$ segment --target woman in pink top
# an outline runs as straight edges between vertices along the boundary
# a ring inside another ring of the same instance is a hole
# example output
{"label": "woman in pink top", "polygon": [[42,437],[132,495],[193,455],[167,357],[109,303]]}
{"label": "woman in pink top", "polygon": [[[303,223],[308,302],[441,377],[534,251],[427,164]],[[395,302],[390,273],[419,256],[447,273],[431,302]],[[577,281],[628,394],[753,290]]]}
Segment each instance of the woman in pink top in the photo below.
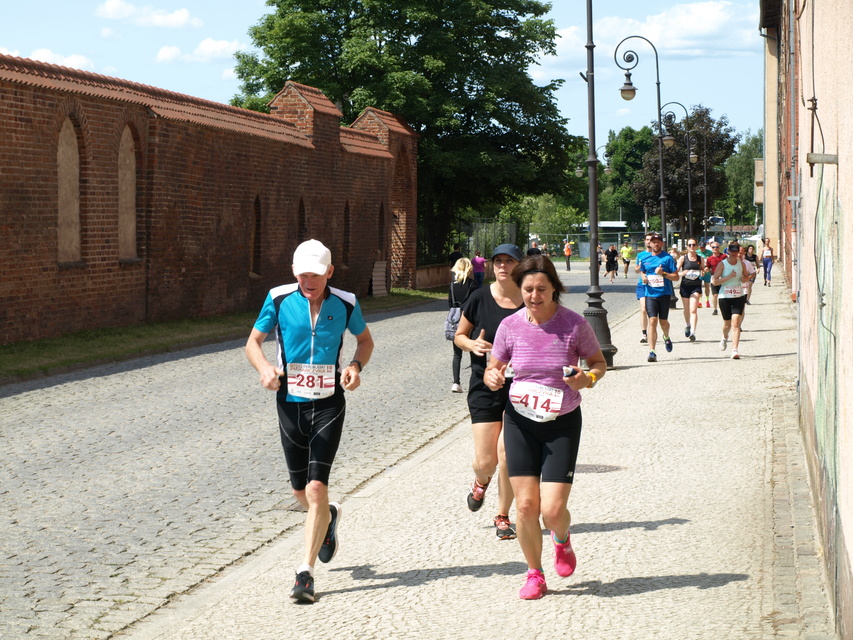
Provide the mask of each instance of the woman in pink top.
{"label": "woman in pink top", "polygon": [[[593,387],[606,371],[606,363],[595,334],[583,316],[559,305],[560,292],[565,290],[550,259],[540,254],[525,258],[513,271],[512,276],[522,292],[524,308],[503,320],[496,334],[484,381],[494,391],[507,383],[506,369],[510,363],[514,373],[504,418],[504,433],[508,472],[516,498],[517,535],[528,566],[526,581],[519,594],[522,599],[539,599],[547,592],[542,566],[542,538],[539,515],[550,530],[555,552],[554,567],[559,576],[569,576],[575,571],[576,559],[569,537],[570,515],[567,504],[572,485],[581,431],[580,390]],[[579,359],[585,360],[589,370],[580,370]]]}
{"label": "woman in pink top", "polygon": [[473,273],[475,286],[473,287],[476,289],[481,287],[484,280],[486,259],[481,256],[481,252],[479,250],[475,252],[475,256],[470,260],[473,268]]}

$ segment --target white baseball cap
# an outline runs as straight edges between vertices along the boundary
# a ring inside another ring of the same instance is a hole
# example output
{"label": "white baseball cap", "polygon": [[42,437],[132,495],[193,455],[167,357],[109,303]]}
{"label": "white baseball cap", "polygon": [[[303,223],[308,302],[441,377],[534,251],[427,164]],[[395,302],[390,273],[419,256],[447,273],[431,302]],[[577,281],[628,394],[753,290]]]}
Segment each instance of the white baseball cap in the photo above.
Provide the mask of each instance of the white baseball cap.
{"label": "white baseball cap", "polygon": [[331,264],[331,253],[329,249],[319,241],[311,239],[302,243],[296,248],[293,257],[293,270],[296,275],[307,274],[326,275]]}

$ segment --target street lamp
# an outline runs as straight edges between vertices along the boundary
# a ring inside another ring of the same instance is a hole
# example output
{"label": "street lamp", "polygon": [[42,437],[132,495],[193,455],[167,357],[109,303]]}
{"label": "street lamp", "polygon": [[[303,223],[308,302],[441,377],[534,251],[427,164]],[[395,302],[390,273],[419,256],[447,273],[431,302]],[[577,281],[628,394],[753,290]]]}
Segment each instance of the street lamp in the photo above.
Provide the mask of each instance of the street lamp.
{"label": "street lamp", "polygon": [[606,145],[600,145],[595,151],[597,157],[598,150],[605,149],[604,153],[602,154],[605,160],[605,167],[604,171],[605,175],[610,176],[613,171],[609,164],[609,155],[606,150]]}
{"label": "street lamp", "polygon": [[631,70],[635,68],[639,62],[639,55],[631,49],[626,50],[622,56],[625,66],[621,65],[618,55],[620,47],[627,41],[635,38],[645,41],[652,49],[655,55],[657,108],[658,146],[660,185],[660,196],[659,196],[662,231],[665,241],[667,233],[665,206],[666,201],[664,179],[663,153],[664,137],[663,128],[661,120],[661,102],[659,64],[658,52],[653,43],[645,37],[637,35],[633,35],[625,38],[618,44],[614,52],[614,59],[618,67],[625,71],[625,85],[619,90],[624,100],[632,100],[636,94],[636,89],[631,81]]}
{"label": "street lamp", "polygon": [[[703,140],[703,152],[702,156],[703,160],[703,197],[704,201],[703,212],[703,220],[707,221],[708,217],[708,199],[707,176],[707,135],[703,131],[696,129],[688,131],[688,135],[690,134],[697,133],[701,135]],[[695,163],[699,160],[695,153],[690,156],[690,162]]]}
{"label": "street lamp", "polygon": [[[693,218],[692,193],[690,161],[691,153],[690,138],[689,134],[690,128],[689,112],[685,106],[679,102],[675,101],[671,101],[662,106],[663,109],[670,105],[676,105],[681,107],[685,113],[685,130],[686,147],[688,161],[687,166],[687,182],[688,204],[688,228],[689,236],[693,237]],[[670,125],[675,121],[675,114],[671,111],[662,114],[662,118]],[[673,145],[676,140],[672,137]]]}
{"label": "street lamp", "polygon": [[599,266],[593,255],[598,245],[598,187],[597,170],[599,161],[596,155],[595,132],[594,54],[592,7],[592,0],[586,0],[587,14],[587,70],[586,75],[581,74],[588,86],[588,156],[587,160],[588,170],[589,192],[590,284],[587,294],[586,307],[583,314],[595,333],[608,367],[613,367],[613,356],[618,350],[611,342],[611,335],[607,320],[607,311],[603,308],[602,291],[599,285]]}

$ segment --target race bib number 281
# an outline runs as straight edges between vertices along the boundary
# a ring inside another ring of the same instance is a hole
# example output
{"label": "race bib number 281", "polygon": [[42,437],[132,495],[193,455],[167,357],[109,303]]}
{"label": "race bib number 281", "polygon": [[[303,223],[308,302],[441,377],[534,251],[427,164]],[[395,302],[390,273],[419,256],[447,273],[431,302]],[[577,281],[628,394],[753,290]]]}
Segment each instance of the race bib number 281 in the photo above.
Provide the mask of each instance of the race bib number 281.
{"label": "race bib number 281", "polygon": [[287,368],[287,377],[288,395],[312,399],[319,399],[329,397],[335,393],[335,365],[325,365],[294,363],[288,363]]}

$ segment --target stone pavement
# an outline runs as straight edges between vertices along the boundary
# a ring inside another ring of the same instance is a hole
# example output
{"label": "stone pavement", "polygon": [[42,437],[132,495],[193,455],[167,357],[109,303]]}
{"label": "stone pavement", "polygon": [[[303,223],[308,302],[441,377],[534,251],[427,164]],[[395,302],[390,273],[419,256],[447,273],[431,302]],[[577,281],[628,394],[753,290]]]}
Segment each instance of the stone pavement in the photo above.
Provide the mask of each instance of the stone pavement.
{"label": "stone pavement", "polygon": [[340,554],[329,564],[316,568],[317,604],[293,605],[286,597],[301,553],[301,535],[288,536],[117,636],[134,640],[310,638],[672,638],[834,638],[796,418],[794,388],[796,370],[793,311],[783,289],[758,290],[747,314],[741,361],[732,361],[718,349],[721,319],[703,308],[697,344],[676,337],[675,351],[654,364],[645,363],[646,347],[639,344],[636,315],[612,327],[618,366],[593,390],[586,391],[579,473],[570,502],[579,568],[570,579],[555,576],[546,544],[545,569],[550,592],[541,601],[525,602],[516,597],[526,568],[516,541],[496,541],[491,524],[494,496],[478,514],[467,511],[464,496],[470,477],[471,442],[467,418],[459,421],[454,429],[343,499]]}
{"label": "stone pavement", "polygon": [[330,564],[317,567],[318,603],[308,606],[293,605],[287,596],[301,555],[303,514],[292,510],[275,430],[271,396],[256,385],[238,343],[229,343],[0,389],[0,510],[0,637],[177,639],[182,638],[491,638],[495,636],[599,638],[833,638],[795,405],[796,357],[793,311],[784,288],[758,288],[747,314],[741,361],[731,361],[718,350],[721,319],[702,309],[696,344],[680,338],[680,309],[673,318],[675,351],[647,364],[635,315],[610,318],[617,365],[584,400],[584,427],[577,479],[570,502],[579,570],[566,580],[555,576],[547,549],[544,560],[550,591],[540,602],[521,602],[516,595],[526,567],[516,541],[495,541],[491,520],[494,497],[476,514],[467,511],[464,494],[470,479],[471,442],[464,396],[447,394],[450,349],[439,333],[443,304],[369,317],[378,347],[362,388],[350,397],[346,434],[333,475],[332,496],[343,504],[340,553]]}

